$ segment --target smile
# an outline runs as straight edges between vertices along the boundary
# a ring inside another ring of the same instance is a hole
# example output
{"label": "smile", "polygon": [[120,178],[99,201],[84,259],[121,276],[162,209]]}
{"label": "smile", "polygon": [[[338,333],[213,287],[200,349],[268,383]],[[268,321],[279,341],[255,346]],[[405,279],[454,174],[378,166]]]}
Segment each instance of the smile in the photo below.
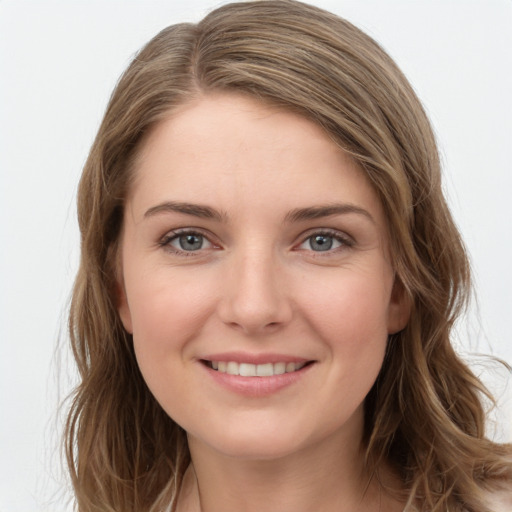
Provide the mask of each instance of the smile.
{"label": "smile", "polygon": [[246,363],[240,363],[232,361],[205,361],[206,365],[216,371],[223,373],[245,377],[269,377],[282,374],[295,372],[306,366],[309,362],[302,362],[298,363],[292,362],[283,362],[256,364]]}

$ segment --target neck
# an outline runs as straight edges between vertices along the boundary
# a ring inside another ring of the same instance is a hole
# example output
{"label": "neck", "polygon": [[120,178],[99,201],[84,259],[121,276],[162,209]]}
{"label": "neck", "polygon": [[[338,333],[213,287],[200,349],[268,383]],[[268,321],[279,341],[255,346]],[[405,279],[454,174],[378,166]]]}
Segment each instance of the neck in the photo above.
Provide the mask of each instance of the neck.
{"label": "neck", "polygon": [[307,512],[320,509],[324,512],[347,512],[355,510],[374,512],[400,511],[400,507],[384,503],[379,483],[365,472],[361,440],[349,442],[340,434],[290,454],[267,460],[243,459],[223,455],[190,435],[189,444],[193,462],[185,477],[178,512],[222,512],[241,511],[250,512],[263,510],[285,512]]}

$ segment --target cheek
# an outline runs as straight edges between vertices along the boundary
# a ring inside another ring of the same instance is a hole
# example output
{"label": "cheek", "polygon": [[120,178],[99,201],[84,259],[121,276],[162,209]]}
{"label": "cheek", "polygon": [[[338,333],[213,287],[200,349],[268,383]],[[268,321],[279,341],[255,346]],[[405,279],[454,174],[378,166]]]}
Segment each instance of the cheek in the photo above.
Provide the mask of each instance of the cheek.
{"label": "cheek", "polygon": [[128,275],[127,290],[133,326],[133,341],[136,358],[145,381],[152,393],[167,413],[174,418],[186,417],[187,403],[182,397],[190,393],[193,383],[190,379],[192,361],[190,355],[194,345],[193,340],[199,337],[211,312],[215,300],[213,283],[209,284],[201,279],[191,279],[171,268],[164,268],[130,280]]}
{"label": "cheek", "polygon": [[352,272],[338,272],[322,287],[309,287],[310,291],[304,301],[304,315],[310,326],[324,343],[335,365],[344,367],[346,371],[341,373],[351,376],[363,369],[376,373],[379,371],[385,351],[388,337],[387,325],[390,279],[378,280],[368,274]]}
{"label": "cheek", "polygon": [[318,328],[347,333],[352,332],[352,337],[358,338],[367,331],[382,330],[387,335],[387,320],[391,289],[391,279],[381,277],[377,278],[369,273],[342,270],[331,275],[323,281],[311,279],[309,283],[304,282],[301,293],[303,297],[304,310],[310,312],[308,316],[312,322],[318,322]]}
{"label": "cheek", "polygon": [[199,278],[192,279],[185,273],[177,272],[171,268],[166,268],[147,273],[136,279],[128,280],[127,293],[133,326],[133,337],[136,351],[139,358],[152,358],[157,361],[168,352],[184,348],[189,340],[193,339],[204,324],[204,319],[210,315],[215,302],[214,291],[214,284]]}

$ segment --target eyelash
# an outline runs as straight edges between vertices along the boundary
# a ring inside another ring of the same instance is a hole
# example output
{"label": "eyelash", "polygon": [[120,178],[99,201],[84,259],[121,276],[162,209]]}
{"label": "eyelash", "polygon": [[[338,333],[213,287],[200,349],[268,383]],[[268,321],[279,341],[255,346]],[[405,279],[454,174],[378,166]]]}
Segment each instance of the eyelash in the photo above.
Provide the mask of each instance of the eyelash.
{"label": "eyelash", "polygon": [[183,229],[181,230],[176,230],[166,234],[159,242],[159,246],[170,252],[179,256],[183,256],[187,257],[200,255],[194,253],[200,253],[202,249],[199,249],[195,251],[191,251],[183,250],[174,247],[171,243],[176,240],[183,236],[195,236],[200,237],[207,242],[213,246],[216,245],[212,242],[211,242],[208,236],[199,230],[195,229]]}
{"label": "eyelash", "polygon": [[333,229],[323,229],[319,230],[313,230],[311,231],[301,238],[302,241],[294,247],[298,248],[315,237],[327,237],[339,242],[340,246],[335,248],[329,248],[324,251],[314,251],[310,249],[303,249],[313,253],[315,257],[324,257],[343,250],[349,248],[353,247],[355,242],[352,238],[345,234]]}
{"label": "eyelash", "polygon": [[[322,229],[320,230],[313,230],[301,237],[301,243],[294,245],[294,250],[303,250],[311,252],[317,257],[327,256],[344,249],[354,246],[354,240],[350,237],[336,230],[330,229]],[[219,247],[210,240],[209,236],[196,229],[186,229],[176,230],[166,234],[159,242],[159,246],[172,253],[177,255],[186,257],[197,256],[202,252],[202,248],[195,251],[190,251],[179,249],[173,246],[172,242],[183,236],[195,236],[200,237],[214,247]],[[300,249],[301,246],[315,237],[324,237],[331,238],[341,245],[333,249],[329,248],[324,251],[315,251],[311,249]]]}

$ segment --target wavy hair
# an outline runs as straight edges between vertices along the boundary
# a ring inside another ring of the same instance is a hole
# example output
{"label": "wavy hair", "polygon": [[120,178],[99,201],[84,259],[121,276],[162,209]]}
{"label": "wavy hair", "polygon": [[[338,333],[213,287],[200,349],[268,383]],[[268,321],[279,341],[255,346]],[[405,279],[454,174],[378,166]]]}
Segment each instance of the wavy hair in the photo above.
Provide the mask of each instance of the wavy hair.
{"label": "wavy hair", "polygon": [[378,193],[388,221],[392,259],[397,279],[413,305],[409,323],[403,331],[390,337],[383,367],[365,402],[365,444],[367,469],[375,474],[383,462],[392,465],[401,477],[403,498],[423,512],[487,512],[483,492],[512,479],[510,463],[511,446],[495,444],[485,437],[485,415],[481,400],[491,395],[452,349],[449,332],[466,304],[470,289],[470,270],[465,250],[442,193],[438,152],[430,123],[414,91],[394,62],[376,42],[345,20],[315,7],[290,0],[261,1],[228,4],[213,11],[197,24],[178,24],[164,29],[138,53],[116,85],[83,171],[78,193],[78,214],[81,237],[81,261],[74,286],[69,321],[71,343],[81,380],[73,396],[66,427],[66,453],[79,512],[154,512],[175,507],[184,472],[190,461],[185,433],[162,409],[148,390],[136,363],[131,336],[124,331],[117,312],[116,280],[118,248],[124,203],[131,184],[138,148],[151,127],[194,98],[217,91],[242,93],[299,114],[319,124],[339,146],[353,157]]}

